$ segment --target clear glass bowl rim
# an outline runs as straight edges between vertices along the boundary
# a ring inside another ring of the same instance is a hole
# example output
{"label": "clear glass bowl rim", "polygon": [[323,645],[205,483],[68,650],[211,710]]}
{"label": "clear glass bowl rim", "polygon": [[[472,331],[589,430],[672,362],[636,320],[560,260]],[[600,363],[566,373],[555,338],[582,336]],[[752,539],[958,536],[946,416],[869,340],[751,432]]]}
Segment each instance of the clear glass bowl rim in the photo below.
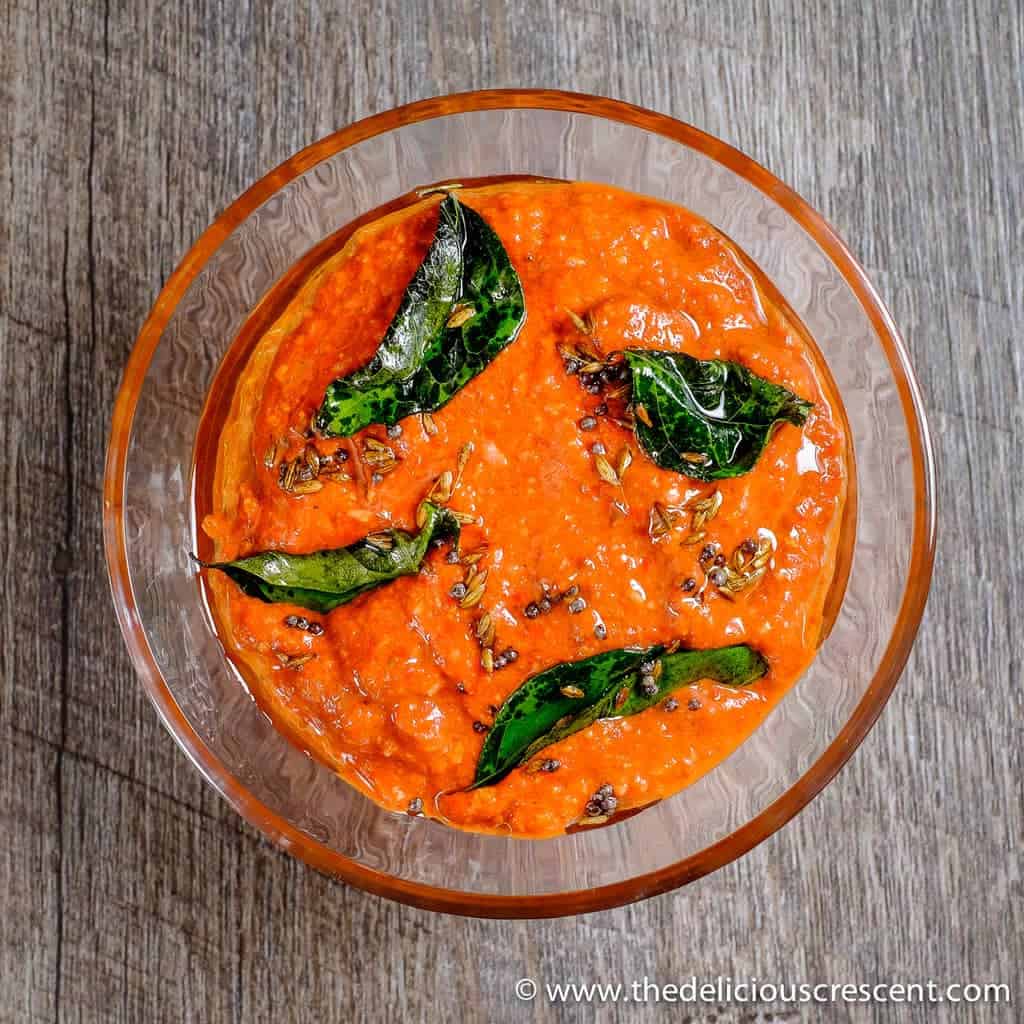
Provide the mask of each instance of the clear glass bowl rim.
{"label": "clear glass bowl rim", "polygon": [[[104,478],[103,515],[105,553],[116,614],[136,670],[165,727],[201,773],[253,827],[278,845],[324,873],[368,891],[426,909],[483,917],[529,918],[558,916],[611,908],[674,889],[719,868],[753,848],[792,818],[838,773],[869,731],[901,676],[923,614],[931,581],[936,539],[935,462],[921,395],[905,346],[890,315],[863,270],[829,224],[800,197],[762,166],[719,139],[674,118],[609,98],[554,90],[505,89],[460,93],[418,101],[361,120],[306,147],[255,183],[222,213],[200,237],[169,278],[142,327],[125,368],[113,412]],[[848,284],[869,317],[892,370],[910,438],[915,496],[912,549],[906,584],[897,621],[876,674],[854,712],[826,750],[791,788],[744,826],[696,854],[660,870],[590,890],[542,896],[501,896],[472,894],[415,883],[372,870],[332,850],[290,824],[246,790],[201,739],[179,709],[149,648],[130,582],[124,531],[125,471],[134,414],[148,366],[174,310],[191,283],[223,242],[250,214],[286,184],[316,164],[361,141],[416,122],[472,111],[517,108],[553,110],[596,116],[653,132],[699,151],[732,170],[784,208],[816,242]]]}

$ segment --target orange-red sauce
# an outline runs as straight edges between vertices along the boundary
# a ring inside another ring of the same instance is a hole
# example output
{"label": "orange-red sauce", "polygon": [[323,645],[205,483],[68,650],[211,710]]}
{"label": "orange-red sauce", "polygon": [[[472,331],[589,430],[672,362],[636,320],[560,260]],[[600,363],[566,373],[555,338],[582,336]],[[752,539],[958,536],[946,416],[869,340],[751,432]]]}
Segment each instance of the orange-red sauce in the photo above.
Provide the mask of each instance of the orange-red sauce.
{"label": "orange-red sauce", "polygon": [[[413,531],[417,504],[468,441],[475,446],[452,506],[479,517],[463,534],[464,551],[487,545],[488,586],[480,607],[463,611],[448,593],[466,571],[432,552],[422,572],[371,592],[325,616],[249,598],[216,572],[207,582],[219,631],[261,706],[286,733],[372,799],[398,812],[421,799],[424,813],[459,827],[533,837],[556,835],[581,817],[589,796],[604,783],[613,784],[621,812],[673,794],[709,770],[747,737],[811,662],[821,637],[850,473],[842,415],[814,346],[755,281],[754,271],[719,233],[685,209],[595,184],[508,183],[458,194],[495,228],[522,280],[529,315],[518,339],[434,417],[435,435],[413,416],[394,440],[379,426],[365,432],[390,444],[400,466],[375,485],[360,464],[361,439],[316,442],[322,451],[348,449],[353,478],[305,495],[284,493],[264,456],[278,442],[277,459],[298,455],[328,383],[370,359],[434,233],[439,197],[430,198],[361,228],[307,283],[246,359],[210,465],[212,504],[201,522],[219,559],[270,549],[304,552],[344,545],[391,524]],[[643,455],[631,433],[601,418],[595,431],[578,424],[599,402],[566,373],[556,345],[581,340],[566,309],[590,314],[604,351],[639,345],[735,360],[816,404],[805,426],[779,426],[752,473],[709,486],[657,467]],[[621,647],[675,640],[696,648],[746,642],[767,656],[770,673],[748,689],[734,690],[705,682],[679,691],[675,711],[660,705],[634,717],[602,721],[543,752],[561,763],[554,773],[515,771],[497,785],[466,793],[493,712],[524,679],[554,664]],[[757,587],[729,601],[708,588],[700,599],[680,586],[689,577],[704,581],[697,559],[703,543],[718,542],[724,553],[768,530],[778,543],[770,570]],[[676,505],[718,488],[724,501],[702,544],[685,544],[686,519],[667,537],[652,541],[648,519],[653,502]],[[501,671],[485,671],[473,625],[485,608],[496,625],[498,652],[512,646],[520,657]],[[588,607],[572,615],[564,603],[533,621],[523,615],[544,585],[579,586]],[[612,460],[628,444],[635,456],[620,488],[600,480],[592,451],[599,442]],[[321,637],[285,627],[284,618],[297,613],[324,624]],[[282,660],[305,653],[316,655],[296,669]]]}

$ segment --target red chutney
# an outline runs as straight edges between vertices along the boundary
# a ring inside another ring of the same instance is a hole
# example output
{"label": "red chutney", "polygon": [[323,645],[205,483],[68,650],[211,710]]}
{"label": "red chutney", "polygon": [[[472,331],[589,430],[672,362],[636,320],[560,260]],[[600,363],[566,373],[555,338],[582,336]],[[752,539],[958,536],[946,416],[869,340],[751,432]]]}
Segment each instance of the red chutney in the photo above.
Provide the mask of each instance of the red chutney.
{"label": "red chutney", "polygon": [[[834,572],[850,466],[842,416],[819,358],[800,330],[769,300],[732,246],[708,224],[682,208],[596,184],[521,183],[462,190],[460,200],[480,213],[498,233],[522,281],[528,313],[520,336],[433,418],[436,434],[412,416],[393,440],[378,426],[363,432],[392,445],[400,465],[377,484],[359,467],[362,438],[316,442],[323,452],[345,447],[354,478],[303,496],[284,492],[265,457],[294,458],[329,382],[369,361],[435,231],[438,196],[364,226],[310,280],[248,356],[217,444],[211,510],[202,524],[222,560],[269,549],[303,552],[342,546],[391,524],[414,531],[417,504],[468,441],[475,446],[451,506],[479,517],[463,534],[463,551],[486,545],[487,588],[479,608],[462,610],[448,592],[466,571],[433,551],[418,576],[401,578],[323,616],[250,598],[217,572],[207,581],[219,630],[261,706],[285,733],[383,807],[402,812],[421,799],[423,813],[462,828],[528,837],[554,836],[580,818],[589,797],[604,783],[613,785],[620,811],[671,795],[704,774],[748,737],[815,656]],[[582,340],[566,310],[589,313],[603,348],[650,347],[737,361],[816,404],[804,427],[779,426],[752,472],[711,486],[659,468],[643,455],[631,433],[603,418],[588,432],[578,424],[600,402],[567,373],[556,346]],[[736,690],[706,682],[676,692],[677,707],[659,705],[631,718],[602,720],[543,752],[561,764],[554,772],[514,771],[498,784],[467,793],[488,725],[504,699],[528,677],[554,664],[625,646],[676,640],[694,648],[746,642],[766,656],[771,670],[750,688]],[[767,529],[778,543],[769,572],[757,586],[729,601],[708,588],[701,601],[680,584],[705,578],[697,560],[703,543],[716,541],[726,553]],[[653,503],[677,505],[718,489],[723,501],[701,544],[683,544],[687,522],[655,542],[648,531]],[[485,672],[473,629],[484,608],[496,626],[495,652],[513,647],[520,656],[501,671]],[[572,615],[564,602],[535,620],[523,614],[545,585],[579,586],[587,609]],[[591,452],[600,441],[612,460],[628,444],[635,457],[620,487],[601,481]],[[288,614],[303,614],[325,626],[319,637],[283,625]],[[316,656],[295,669],[283,662],[305,652]]]}

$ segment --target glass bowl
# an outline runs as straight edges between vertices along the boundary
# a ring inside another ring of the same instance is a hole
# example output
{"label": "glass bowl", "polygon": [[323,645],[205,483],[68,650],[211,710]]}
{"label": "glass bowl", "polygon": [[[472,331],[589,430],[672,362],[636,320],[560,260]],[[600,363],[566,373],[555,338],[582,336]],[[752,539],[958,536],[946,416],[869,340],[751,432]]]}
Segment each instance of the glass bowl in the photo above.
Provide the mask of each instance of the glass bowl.
{"label": "glass bowl", "polygon": [[[796,814],[838,772],[874,722],[904,666],[925,605],[933,558],[935,520],[933,460],[918,388],[897,330],[864,273],[825,221],[764,168],[717,139],[668,117],[611,100],[551,91],[493,91],[452,96],[415,103],[356,123],[300,152],[249,189],[212,224],[174,272],[144,325],[128,363],[113,415],[104,492],[105,547],[115,606],[136,669],[163,722],[202,774],[262,834],[322,871],[375,893],[431,909],[486,916],[547,916],[588,911],[633,901],[686,884],[749,850]],[[248,695],[214,633],[189,554],[195,547],[192,469],[197,429],[210,383],[241,325],[279,278],[312,248],[357,217],[423,185],[503,174],[604,182],[685,205],[726,233],[762,268],[817,342],[832,372],[848,416],[857,472],[856,529],[847,531],[848,584],[815,662],[747,743],[690,788],[616,824],[536,842],[473,834],[379,808],[279,734]]]}

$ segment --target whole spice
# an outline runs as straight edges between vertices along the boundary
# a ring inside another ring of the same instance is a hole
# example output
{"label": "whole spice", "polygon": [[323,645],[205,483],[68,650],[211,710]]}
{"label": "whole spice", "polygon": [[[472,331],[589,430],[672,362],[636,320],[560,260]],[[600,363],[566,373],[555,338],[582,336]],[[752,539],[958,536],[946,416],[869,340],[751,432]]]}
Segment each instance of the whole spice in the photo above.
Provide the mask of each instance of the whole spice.
{"label": "whole spice", "polygon": [[618,800],[614,793],[613,787],[606,782],[590,797],[585,807],[586,818],[606,820],[617,808]]}
{"label": "whole spice", "polygon": [[572,310],[565,306],[565,311],[569,317],[577,331],[584,334],[589,335],[593,333],[593,322],[588,312],[585,312],[582,317]]}
{"label": "whole spice", "polygon": [[315,658],[315,654],[306,652],[298,655],[289,655],[285,654],[279,656],[282,666],[287,669],[292,670],[299,670],[306,664]]}

